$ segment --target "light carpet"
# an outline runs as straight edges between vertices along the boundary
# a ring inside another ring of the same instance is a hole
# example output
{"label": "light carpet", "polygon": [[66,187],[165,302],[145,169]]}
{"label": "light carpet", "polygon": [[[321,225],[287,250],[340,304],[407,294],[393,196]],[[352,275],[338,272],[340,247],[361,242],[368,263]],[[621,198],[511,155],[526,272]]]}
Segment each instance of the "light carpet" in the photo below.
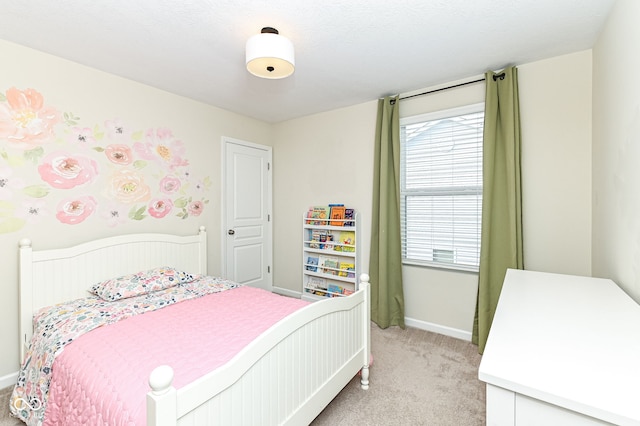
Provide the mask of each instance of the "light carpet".
{"label": "light carpet", "polygon": [[481,426],[485,424],[485,385],[478,380],[478,368],[481,357],[477,351],[477,347],[469,342],[414,328],[401,329],[397,327],[382,329],[373,324],[371,330],[373,365],[370,370],[370,389],[364,392],[360,387],[359,377],[354,378],[313,422],[312,426],[337,425],[385,425]]}

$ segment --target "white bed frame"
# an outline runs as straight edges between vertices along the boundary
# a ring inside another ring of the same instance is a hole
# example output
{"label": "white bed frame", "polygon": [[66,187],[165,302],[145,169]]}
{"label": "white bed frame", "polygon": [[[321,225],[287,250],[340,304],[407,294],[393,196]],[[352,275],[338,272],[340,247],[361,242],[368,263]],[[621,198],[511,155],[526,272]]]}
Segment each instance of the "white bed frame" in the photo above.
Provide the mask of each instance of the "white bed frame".
{"label": "white bed frame", "polygon": [[[368,275],[362,274],[359,291],[347,297],[328,299],[313,303],[279,322],[246,347],[227,364],[179,389],[172,388],[173,370],[168,366],[160,366],[151,373],[149,383],[152,390],[147,395],[147,425],[260,424],[279,424],[300,425],[310,423],[359,371],[362,389],[368,389],[370,350],[370,301]],[[196,236],[179,236],[163,234],[136,234],[117,236],[89,242],[68,248],[35,251],[28,239],[20,240],[20,315],[21,359],[31,338],[33,313],[39,308],[86,296],[89,285],[105,279],[165,265],[194,273],[207,274],[206,230],[202,226]]]}

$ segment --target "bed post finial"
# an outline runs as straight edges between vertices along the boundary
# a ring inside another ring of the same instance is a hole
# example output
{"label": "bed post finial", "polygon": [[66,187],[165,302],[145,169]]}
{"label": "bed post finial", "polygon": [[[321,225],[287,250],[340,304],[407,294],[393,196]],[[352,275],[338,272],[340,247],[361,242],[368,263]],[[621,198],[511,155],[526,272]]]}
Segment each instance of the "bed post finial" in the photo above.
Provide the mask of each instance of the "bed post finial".
{"label": "bed post finial", "polygon": [[149,378],[149,384],[152,390],[146,397],[147,425],[164,426],[173,426],[177,425],[177,391],[172,385],[174,374],[173,369],[167,365],[161,365],[152,371]]}
{"label": "bed post finial", "polygon": [[32,243],[32,241],[31,240],[27,238],[24,238],[19,241],[19,247],[22,248],[26,248],[31,247]]}
{"label": "bed post finial", "polygon": [[202,224],[199,228],[199,233],[202,233],[206,231],[206,227],[203,225]]}
{"label": "bed post finial", "polygon": [[149,380],[149,384],[154,394],[159,395],[163,394],[168,391],[172,384],[174,376],[174,371],[170,366],[166,365],[162,365],[154,369],[150,375]]}

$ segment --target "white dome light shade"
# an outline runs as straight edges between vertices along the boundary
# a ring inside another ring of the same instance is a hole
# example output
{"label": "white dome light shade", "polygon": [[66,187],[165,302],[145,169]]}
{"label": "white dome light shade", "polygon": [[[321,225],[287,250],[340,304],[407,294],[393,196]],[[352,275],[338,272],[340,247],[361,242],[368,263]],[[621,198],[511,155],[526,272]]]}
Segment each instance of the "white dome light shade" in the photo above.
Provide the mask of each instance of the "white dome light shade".
{"label": "white dome light shade", "polygon": [[293,73],[295,68],[294,49],[292,42],[286,38],[278,34],[276,29],[269,27],[265,27],[260,34],[252,36],[246,43],[246,62],[247,70],[252,74],[261,78],[274,79],[279,79],[287,77]]}

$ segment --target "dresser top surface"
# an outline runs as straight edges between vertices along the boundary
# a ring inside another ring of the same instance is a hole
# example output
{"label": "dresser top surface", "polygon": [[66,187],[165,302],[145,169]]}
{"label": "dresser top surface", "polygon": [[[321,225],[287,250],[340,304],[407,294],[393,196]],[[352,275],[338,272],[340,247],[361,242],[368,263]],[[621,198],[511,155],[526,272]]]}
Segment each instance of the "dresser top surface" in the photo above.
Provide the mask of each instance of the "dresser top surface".
{"label": "dresser top surface", "polygon": [[640,313],[640,306],[611,280],[510,269],[507,273],[479,370],[479,378],[484,382],[614,423],[640,422]]}

